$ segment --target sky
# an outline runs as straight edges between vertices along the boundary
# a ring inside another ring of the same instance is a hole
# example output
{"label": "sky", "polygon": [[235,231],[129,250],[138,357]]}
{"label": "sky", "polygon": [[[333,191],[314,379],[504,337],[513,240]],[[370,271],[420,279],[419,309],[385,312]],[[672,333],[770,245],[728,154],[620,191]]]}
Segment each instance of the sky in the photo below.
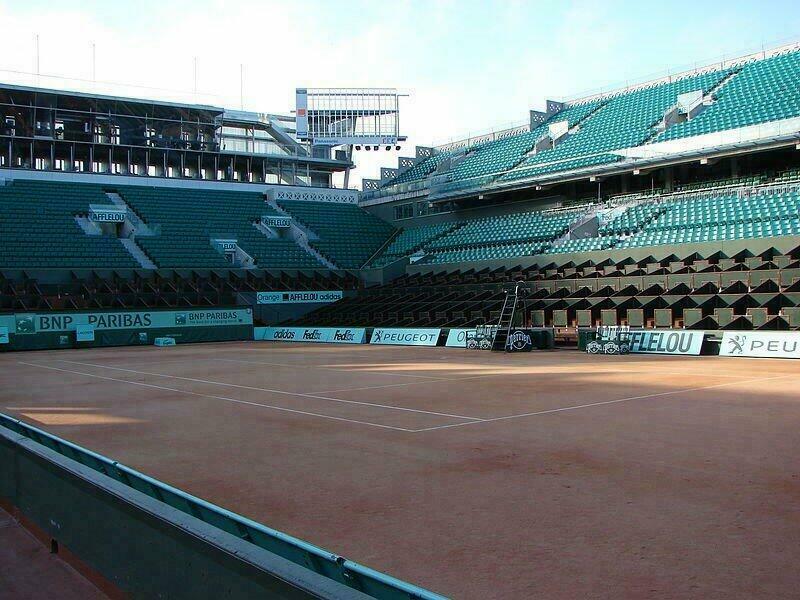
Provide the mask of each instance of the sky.
{"label": "sky", "polygon": [[[0,0],[0,81],[208,104],[260,112],[287,113],[294,108],[294,90],[298,87],[392,87],[410,95],[401,101],[401,133],[409,137],[400,151],[356,152],[353,181],[377,177],[381,166],[396,167],[398,156],[414,156],[414,145],[435,145],[526,122],[529,109],[543,109],[546,99],[566,99],[653,78],[800,39],[800,12],[796,0],[635,2],[631,1],[415,0],[267,0],[226,2],[217,0],[169,1],[75,1]],[[38,35],[38,79],[35,42]]]}

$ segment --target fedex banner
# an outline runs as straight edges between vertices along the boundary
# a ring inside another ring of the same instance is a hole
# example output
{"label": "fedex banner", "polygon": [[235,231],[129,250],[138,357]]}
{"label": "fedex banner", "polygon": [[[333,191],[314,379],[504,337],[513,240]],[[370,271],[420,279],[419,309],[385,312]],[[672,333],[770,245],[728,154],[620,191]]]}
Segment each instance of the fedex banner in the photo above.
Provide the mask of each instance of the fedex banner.
{"label": "fedex banner", "polygon": [[769,358],[800,358],[800,333],[790,332],[724,331],[720,351],[720,356],[731,356]]}
{"label": "fedex banner", "polygon": [[400,328],[394,329],[374,328],[370,344],[391,345],[426,346],[436,346],[439,337],[441,332],[441,328],[428,328],[420,329]]}
{"label": "fedex banner", "polygon": [[629,339],[630,353],[649,353],[683,355],[699,355],[701,351],[705,332],[701,331],[681,330],[630,330]]}
{"label": "fedex banner", "polygon": [[339,290],[333,291],[283,291],[257,292],[256,297],[257,304],[286,304],[309,303],[333,303],[343,298],[343,292]]}
{"label": "fedex banner", "polygon": [[5,327],[16,335],[33,334],[44,332],[62,332],[82,330],[104,330],[223,326],[230,325],[253,325],[252,309],[230,308],[203,310],[191,309],[176,311],[110,311],[90,313],[18,313],[10,315],[0,315],[0,327]]}
{"label": "fedex banner", "polygon": [[292,327],[264,327],[254,329],[254,339],[260,341],[275,341],[298,342],[324,343],[363,344],[366,339],[366,330],[362,328],[314,328]]}

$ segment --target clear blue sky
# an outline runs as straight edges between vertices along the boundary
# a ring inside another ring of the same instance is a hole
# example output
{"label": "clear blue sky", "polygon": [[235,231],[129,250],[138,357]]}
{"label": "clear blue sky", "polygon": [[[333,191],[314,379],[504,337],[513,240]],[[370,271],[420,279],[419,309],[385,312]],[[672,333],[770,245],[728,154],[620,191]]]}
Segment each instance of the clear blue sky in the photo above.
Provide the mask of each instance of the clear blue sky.
{"label": "clear blue sky", "polygon": [[[203,100],[235,107],[239,105],[239,63],[245,64],[244,107],[269,113],[291,110],[295,86],[395,86],[412,94],[404,105],[403,130],[411,139],[401,154],[412,155],[414,143],[427,144],[524,121],[530,108],[542,108],[545,99],[568,97],[699,65],[800,38],[800,10],[796,1],[737,2],[707,1],[643,2],[620,1],[588,2],[381,0],[343,2],[330,0],[275,1],[110,2],[106,1],[62,2],[0,0],[0,18],[4,31],[0,44],[0,80],[13,78],[9,71],[31,71],[34,67],[33,36],[40,35],[40,72],[78,78],[91,78],[91,42],[97,47],[97,79],[156,87],[149,96],[164,96],[167,90],[193,90],[193,60],[198,59],[198,86]],[[358,176],[375,176],[379,165],[395,166],[395,152],[359,157]],[[67,83],[44,78],[42,85],[70,87]]]}

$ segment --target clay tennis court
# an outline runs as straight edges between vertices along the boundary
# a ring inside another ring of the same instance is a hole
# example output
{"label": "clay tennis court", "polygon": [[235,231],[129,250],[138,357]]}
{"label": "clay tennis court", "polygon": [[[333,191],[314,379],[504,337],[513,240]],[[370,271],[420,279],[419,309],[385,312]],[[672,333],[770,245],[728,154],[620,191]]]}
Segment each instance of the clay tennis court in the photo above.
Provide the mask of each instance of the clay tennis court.
{"label": "clay tennis court", "polygon": [[800,367],[792,361],[660,356],[590,356],[571,351],[504,354],[453,349],[253,343],[223,343],[159,348],[145,347],[0,354],[0,410],[115,459],[205,499],[400,578],[457,598],[783,598],[796,597],[800,580]]}

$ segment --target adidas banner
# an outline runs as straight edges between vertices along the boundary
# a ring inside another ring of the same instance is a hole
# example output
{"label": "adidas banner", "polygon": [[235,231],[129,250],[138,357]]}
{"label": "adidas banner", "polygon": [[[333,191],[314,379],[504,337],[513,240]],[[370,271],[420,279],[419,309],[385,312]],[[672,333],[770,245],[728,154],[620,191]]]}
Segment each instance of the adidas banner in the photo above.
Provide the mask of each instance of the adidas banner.
{"label": "adidas banner", "polygon": [[420,329],[400,328],[394,329],[374,328],[370,344],[389,345],[426,346],[436,346],[439,337],[441,332],[441,328],[428,328]]}
{"label": "adidas banner", "polygon": [[339,290],[333,291],[286,291],[256,292],[256,304],[287,304],[310,303],[333,303],[343,298],[343,292]]}
{"label": "adidas banner", "polygon": [[673,354],[680,355],[700,355],[704,338],[705,331],[677,330],[630,330],[628,341],[631,353]]}
{"label": "adidas banner", "polygon": [[800,358],[800,333],[793,332],[724,331],[720,351],[720,356],[731,356],[769,358]]}
{"label": "adidas banner", "polygon": [[366,332],[365,328],[314,328],[292,327],[259,327],[254,329],[254,339],[260,341],[277,341],[323,343],[365,344]]}

